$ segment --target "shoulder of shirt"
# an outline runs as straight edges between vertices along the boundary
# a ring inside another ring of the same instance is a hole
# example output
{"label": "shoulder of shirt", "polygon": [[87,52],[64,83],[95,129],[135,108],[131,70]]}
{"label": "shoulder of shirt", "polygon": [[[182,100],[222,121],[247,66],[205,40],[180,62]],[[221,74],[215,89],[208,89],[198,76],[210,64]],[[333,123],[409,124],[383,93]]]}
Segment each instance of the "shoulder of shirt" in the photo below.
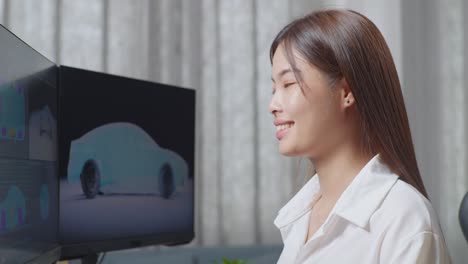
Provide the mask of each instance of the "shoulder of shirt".
{"label": "shoulder of shirt", "polygon": [[[408,252],[409,247],[413,246],[413,250],[419,250],[421,247],[431,245],[431,253],[425,252],[433,258],[433,263],[450,263],[450,257],[447,250],[444,236],[439,224],[438,217],[429,200],[411,185],[399,179],[395,184],[380,207],[375,213],[370,222],[372,227],[373,221],[375,227],[385,232],[385,238],[382,242],[382,248],[384,252],[390,253],[403,254],[402,252]],[[389,256],[381,255],[383,259],[391,258]],[[395,260],[395,263],[404,263],[401,261]]]}
{"label": "shoulder of shirt", "polygon": [[381,205],[372,216],[371,221],[376,220],[382,221],[390,227],[401,228],[413,230],[414,234],[422,232],[430,232],[439,235],[440,230],[436,214],[429,200],[416,189],[414,187],[400,179],[399,179],[387,194]]}
{"label": "shoulder of shirt", "polygon": [[445,244],[444,238],[436,233],[427,231],[423,231],[418,233],[409,235],[398,241],[390,241],[387,245],[387,250],[382,251],[381,258],[384,259],[389,260],[389,263],[417,263],[432,263],[449,264],[451,263],[451,259]]}

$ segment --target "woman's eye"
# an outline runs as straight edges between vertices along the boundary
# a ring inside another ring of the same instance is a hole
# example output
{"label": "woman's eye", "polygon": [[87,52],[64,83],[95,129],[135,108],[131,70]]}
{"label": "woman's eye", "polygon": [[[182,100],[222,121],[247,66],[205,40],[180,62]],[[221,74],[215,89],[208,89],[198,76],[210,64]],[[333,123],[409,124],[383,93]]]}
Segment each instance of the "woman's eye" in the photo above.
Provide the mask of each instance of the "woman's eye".
{"label": "woman's eye", "polygon": [[284,88],[286,88],[290,86],[295,84],[295,82],[289,82],[291,83],[286,83],[284,86]]}

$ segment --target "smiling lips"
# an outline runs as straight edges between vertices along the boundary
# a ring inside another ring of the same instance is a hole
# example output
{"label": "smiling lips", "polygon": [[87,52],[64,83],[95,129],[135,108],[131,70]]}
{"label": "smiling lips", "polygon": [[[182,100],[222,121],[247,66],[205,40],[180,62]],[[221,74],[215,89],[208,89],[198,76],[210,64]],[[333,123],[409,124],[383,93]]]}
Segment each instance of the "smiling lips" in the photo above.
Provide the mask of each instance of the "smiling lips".
{"label": "smiling lips", "polygon": [[290,121],[275,121],[274,123],[276,127],[277,133],[276,131],[276,136],[278,140],[281,140],[291,127],[293,126],[294,122]]}

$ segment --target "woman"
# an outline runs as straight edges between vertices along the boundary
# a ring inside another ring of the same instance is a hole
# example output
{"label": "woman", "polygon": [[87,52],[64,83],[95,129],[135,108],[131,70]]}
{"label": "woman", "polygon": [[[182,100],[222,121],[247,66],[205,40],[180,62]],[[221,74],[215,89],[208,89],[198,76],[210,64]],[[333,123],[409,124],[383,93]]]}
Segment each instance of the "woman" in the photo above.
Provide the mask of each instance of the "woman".
{"label": "woman", "polygon": [[450,263],[444,239],[435,213],[430,203],[418,169],[403,98],[397,73],[392,57],[383,37],[375,25],[368,19],[357,12],[346,10],[326,10],[313,13],[292,22],[279,32],[270,49],[272,68],[273,94],[269,109],[274,116],[280,152],[286,156],[306,156],[314,165],[316,174],[280,211],[275,221],[284,241],[284,248],[278,264],[305,263]]}

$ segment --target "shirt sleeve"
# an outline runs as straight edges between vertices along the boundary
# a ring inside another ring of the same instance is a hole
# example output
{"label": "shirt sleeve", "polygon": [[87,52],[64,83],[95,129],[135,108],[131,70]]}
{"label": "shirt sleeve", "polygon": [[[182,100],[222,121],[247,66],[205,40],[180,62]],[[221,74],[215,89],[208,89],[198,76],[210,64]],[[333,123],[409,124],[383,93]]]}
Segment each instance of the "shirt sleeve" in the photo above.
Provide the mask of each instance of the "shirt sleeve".
{"label": "shirt sleeve", "polygon": [[[388,263],[397,264],[409,263],[413,264],[450,264],[451,260],[445,247],[444,239],[433,233],[429,232],[421,232],[408,239],[398,246]],[[384,259],[381,263],[387,263]]]}

